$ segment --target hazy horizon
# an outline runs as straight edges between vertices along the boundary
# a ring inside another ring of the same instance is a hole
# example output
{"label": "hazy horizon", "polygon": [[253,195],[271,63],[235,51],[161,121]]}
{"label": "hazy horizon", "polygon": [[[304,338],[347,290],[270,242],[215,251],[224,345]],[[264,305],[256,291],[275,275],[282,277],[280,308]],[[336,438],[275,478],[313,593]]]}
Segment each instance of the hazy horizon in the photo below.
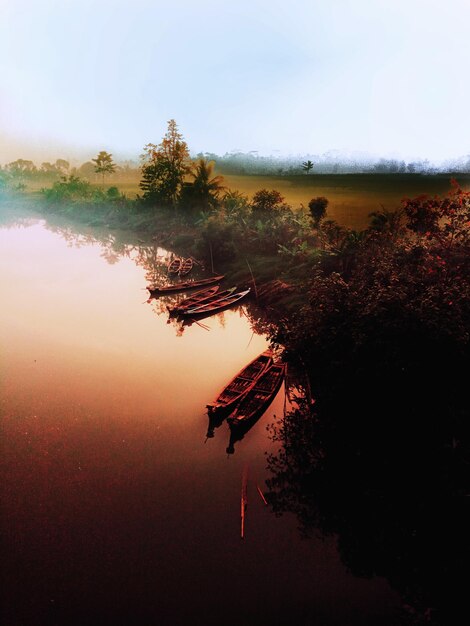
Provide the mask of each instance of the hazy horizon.
{"label": "hazy horizon", "polygon": [[92,0],[65,3],[58,0],[0,0],[1,17],[0,24],[0,164],[24,157],[38,162],[58,158],[81,163],[103,149],[113,153],[116,160],[137,159],[146,142],[159,143],[169,119],[175,118],[192,152],[212,152],[220,155],[237,150],[284,157],[337,151],[341,154],[363,153],[373,158],[428,159],[435,164],[470,154],[470,125],[467,113],[470,89],[466,76],[470,65],[470,40],[466,34],[470,8],[467,0],[393,0],[336,0],[328,4],[318,1],[241,0],[236,6],[222,6],[213,0],[203,0],[196,4],[183,0],[174,6],[162,1]]}
{"label": "hazy horizon", "polygon": [[[308,158],[314,158],[317,165],[336,162],[341,165],[352,164],[372,165],[384,161],[427,164],[429,168],[445,169],[448,164],[466,163],[470,160],[470,152],[452,157],[432,160],[420,155],[405,159],[398,153],[380,154],[374,154],[360,151],[342,152],[332,149],[321,154],[305,153],[283,153],[277,149],[270,153],[253,150],[242,151],[236,149],[228,150],[220,154],[207,150],[196,151],[191,149],[190,141],[185,137],[190,149],[190,158],[195,158],[200,154],[216,155],[222,159],[232,155],[240,155],[250,157],[271,158],[275,161],[294,164]],[[86,149],[63,145],[59,143],[44,146],[40,141],[33,141],[29,143],[25,141],[6,140],[0,136],[0,168],[18,159],[24,159],[32,161],[39,168],[44,161],[53,163],[58,159],[64,159],[70,163],[71,167],[77,167],[92,160],[100,150],[108,148],[102,146]],[[114,163],[133,163],[139,167],[141,151],[136,153],[112,151]],[[156,138],[157,143],[161,138]]]}

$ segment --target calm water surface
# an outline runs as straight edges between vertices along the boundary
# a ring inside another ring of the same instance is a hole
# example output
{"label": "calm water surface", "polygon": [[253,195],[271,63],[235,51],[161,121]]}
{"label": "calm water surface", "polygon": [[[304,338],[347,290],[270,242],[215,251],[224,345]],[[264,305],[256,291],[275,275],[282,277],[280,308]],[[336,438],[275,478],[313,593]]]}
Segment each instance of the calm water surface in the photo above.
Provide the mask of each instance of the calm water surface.
{"label": "calm water surface", "polygon": [[[226,456],[229,430],[225,423],[206,442],[207,420],[204,406],[243,365],[267,348],[267,339],[253,333],[242,308],[205,321],[211,330],[193,324],[180,336],[165,314],[157,314],[161,303],[147,304],[145,269],[136,263],[136,253],[126,250],[127,256],[111,255],[99,242],[67,239],[38,220],[0,229],[2,474],[3,590],[5,625],[80,624],[391,624],[398,599],[383,579],[362,580],[349,574],[339,559],[334,538],[301,540],[293,516],[275,517],[256,492],[267,478],[265,453],[274,450],[265,428],[283,409],[283,389],[262,419],[237,443],[234,456]],[[248,504],[245,541],[240,539],[240,495],[242,475],[248,471]]]}

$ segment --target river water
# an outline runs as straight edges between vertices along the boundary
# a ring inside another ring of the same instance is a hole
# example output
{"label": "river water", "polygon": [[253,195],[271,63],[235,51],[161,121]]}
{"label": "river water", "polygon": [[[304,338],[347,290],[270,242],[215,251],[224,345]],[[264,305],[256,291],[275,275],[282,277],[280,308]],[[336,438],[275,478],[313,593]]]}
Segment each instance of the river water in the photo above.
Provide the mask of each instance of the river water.
{"label": "river water", "polygon": [[[4,625],[89,624],[259,624],[391,624],[399,600],[383,578],[364,579],[352,576],[341,562],[334,538],[301,539],[294,516],[275,517],[258,494],[268,476],[265,453],[276,450],[265,428],[284,408],[283,388],[263,418],[236,445],[234,455],[226,455],[229,433],[226,423],[216,430],[214,438],[206,440],[207,422],[205,406],[240,368],[267,347],[266,338],[253,332],[243,307],[179,331],[164,312],[164,301],[145,302],[148,267],[144,267],[141,248],[121,247],[119,254],[93,237],[75,237],[65,229],[51,229],[43,220],[33,219],[0,227],[2,480],[2,526],[4,541],[2,562]],[[244,474],[247,478],[248,503],[244,541],[240,537],[240,494]],[[166,251],[154,249],[145,254],[163,265]]]}

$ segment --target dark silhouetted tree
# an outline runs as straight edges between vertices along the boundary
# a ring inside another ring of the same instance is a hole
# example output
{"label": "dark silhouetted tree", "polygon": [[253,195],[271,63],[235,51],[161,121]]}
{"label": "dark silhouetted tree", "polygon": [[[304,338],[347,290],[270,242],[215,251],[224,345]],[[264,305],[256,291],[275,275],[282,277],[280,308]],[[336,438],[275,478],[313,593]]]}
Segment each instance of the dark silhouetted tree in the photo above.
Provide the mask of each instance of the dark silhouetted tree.
{"label": "dark silhouetted tree", "polygon": [[268,214],[281,208],[284,206],[284,197],[276,190],[262,189],[254,194],[252,201],[252,208],[255,213]]}
{"label": "dark silhouetted tree", "polygon": [[322,219],[326,216],[326,212],[329,202],[326,197],[317,197],[310,200],[308,204],[309,209],[315,226],[318,227]]}
{"label": "dark silhouetted tree", "polygon": [[311,170],[312,170],[314,165],[312,161],[308,160],[307,161],[302,163],[302,168],[308,175]]}
{"label": "dark silhouetted tree", "polygon": [[206,210],[217,207],[219,203],[219,194],[224,188],[222,184],[224,180],[222,176],[213,176],[213,170],[214,164],[201,157],[193,166],[191,170],[192,182],[183,184],[181,196],[181,204],[190,208],[198,208],[202,210]]}

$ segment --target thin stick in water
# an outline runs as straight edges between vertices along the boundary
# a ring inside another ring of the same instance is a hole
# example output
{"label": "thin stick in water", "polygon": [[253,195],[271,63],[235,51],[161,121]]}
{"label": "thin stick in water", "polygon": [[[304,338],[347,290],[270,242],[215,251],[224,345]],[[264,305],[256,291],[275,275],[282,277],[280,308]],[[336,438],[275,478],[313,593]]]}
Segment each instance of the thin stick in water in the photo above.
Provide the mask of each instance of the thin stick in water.
{"label": "thin stick in water", "polygon": [[254,287],[254,290],[255,294],[257,300],[258,298],[258,294],[257,290],[256,283],[251,267],[246,257],[245,258],[246,262],[248,266],[252,279]]}
{"label": "thin stick in water", "polygon": [[212,245],[210,241],[209,242],[210,251],[211,261],[211,267],[213,275],[215,273],[214,271],[213,256],[212,249]]}
{"label": "thin stick in water", "polygon": [[247,348],[249,347],[253,338],[255,333],[253,332],[255,331],[253,331],[249,341],[246,347]]}
{"label": "thin stick in water", "polygon": [[192,319],[191,321],[195,323],[202,328],[208,331],[210,331],[210,329],[211,327],[200,322],[198,320]]}
{"label": "thin stick in water", "polygon": [[247,507],[248,502],[247,497],[247,489],[248,469],[249,468],[245,467],[242,477],[241,500],[241,538],[244,539],[245,523],[245,518]]}
{"label": "thin stick in water", "polygon": [[268,503],[262,491],[259,486],[258,484],[257,486],[257,490],[261,498],[266,506],[268,505]]}

